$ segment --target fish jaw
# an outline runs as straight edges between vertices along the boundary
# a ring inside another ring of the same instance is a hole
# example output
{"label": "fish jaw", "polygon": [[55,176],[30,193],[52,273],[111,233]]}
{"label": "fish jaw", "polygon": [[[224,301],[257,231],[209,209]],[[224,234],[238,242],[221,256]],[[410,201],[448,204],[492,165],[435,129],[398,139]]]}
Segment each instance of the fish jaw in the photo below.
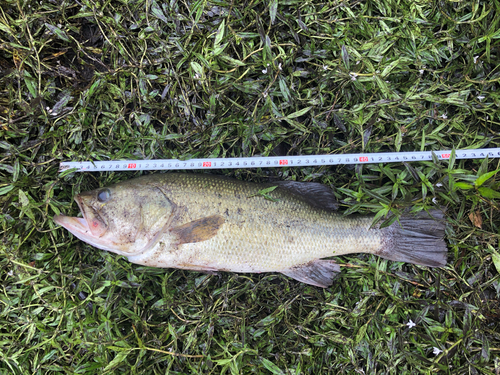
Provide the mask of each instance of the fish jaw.
{"label": "fish jaw", "polygon": [[78,206],[81,212],[86,223],[87,230],[96,238],[101,237],[106,233],[107,227],[106,223],[99,217],[92,213],[93,210],[88,207],[83,201],[81,194],[77,194],[74,199]]}
{"label": "fish jaw", "polygon": [[54,218],[54,222],[60,225],[66,229],[76,237],[83,241],[88,243],[97,248],[108,251],[119,253],[115,248],[111,246],[113,244],[107,244],[103,238],[96,236],[91,232],[90,228],[86,219],[77,217],[73,217],[62,215],[56,215]]}

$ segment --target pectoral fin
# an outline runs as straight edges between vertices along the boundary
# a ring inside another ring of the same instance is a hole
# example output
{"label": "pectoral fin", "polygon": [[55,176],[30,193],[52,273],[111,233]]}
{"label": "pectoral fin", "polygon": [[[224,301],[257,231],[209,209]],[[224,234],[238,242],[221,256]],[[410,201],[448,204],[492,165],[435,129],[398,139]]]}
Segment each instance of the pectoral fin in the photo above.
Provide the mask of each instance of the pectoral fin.
{"label": "pectoral fin", "polygon": [[280,272],[299,281],[316,286],[325,288],[331,285],[334,277],[336,273],[340,272],[340,266],[332,260],[324,260],[318,259],[305,264],[299,265]]}
{"label": "pectoral fin", "polygon": [[174,228],[170,230],[178,239],[178,244],[190,243],[194,243],[208,240],[215,236],[224,223],[225,221],[223,217],[219,215],[215,215],[203,218],[202,218]]}

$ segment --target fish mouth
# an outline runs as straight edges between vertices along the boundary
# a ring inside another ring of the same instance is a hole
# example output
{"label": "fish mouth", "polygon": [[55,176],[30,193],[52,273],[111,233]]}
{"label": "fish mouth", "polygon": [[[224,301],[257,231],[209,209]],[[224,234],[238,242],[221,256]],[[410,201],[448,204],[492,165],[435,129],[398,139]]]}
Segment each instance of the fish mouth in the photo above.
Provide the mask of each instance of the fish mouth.
{"label": "fish mouth", "polygon": [[75,235],[75,232],[86,233],[90,233],[90,229],[86,220],[87,219],[77,217],[73,217],[62,215],[55,215],[54,218],[54,222],[63,227]]}
{"label": "fish mouth", "polygon": [[79,209],[83,216],[83,218],[77,217],[72,217],[64,215],[58,215],[54,216],[54,222],[63,227],[75,235],[78,233],[89,235],[91,235],[91,233],[85,213],[85,211],[82,206],[81,195],[77,194],[74,199],[78,205]]}
{"label": "fish mouth", "polygon": [[80,196],[78,193],[74,198],[84,218],[61,215],[56,215],[53,219],[55,223],[63,227],[75,236],[81,240],[88,243],[97,248],[109,251],[117,252],[110,243],[101,238],[103,234],[97,235],[91,231],[88,221],[86,212]]}
{"label": "fish mouth", "polygon": [[83,241],[88,243],[98,248],[105,250],[109,250],[108,247],[103,244],[99,237],[95,237],[92,233],[89,227],[87,220],[84,218],[65,216],[67,215],[56,215],[53,219],[55,223],[65,228],[76,237]]}

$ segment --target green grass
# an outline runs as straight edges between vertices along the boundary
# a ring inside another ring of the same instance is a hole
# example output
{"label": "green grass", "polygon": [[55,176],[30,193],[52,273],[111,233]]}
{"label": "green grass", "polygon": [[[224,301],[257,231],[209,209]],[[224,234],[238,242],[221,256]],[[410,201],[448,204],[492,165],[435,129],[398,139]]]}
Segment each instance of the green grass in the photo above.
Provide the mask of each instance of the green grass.
{"label": "green grass", "polygon": [[0,218],[2,233],[0,264],[0,374],[94,373],[99,374],[252,374],[500,374],[500,265],[499,160],[461,160],[404,164],[269,169],[226,170],[219,173],[250,181],[266,181],[269,177],[321,182],[334,188],[344,212],[398,213],[405,208],[422,209],[438,205],[447,207],[449,264],[440,270],[387,261],[366,254],[341,257],[342,273],[332,287],[322,290],[276,274],[232,274],[208,275],[180,270],[144,268],[83,243],[53,223],[52,217],[60,212],[76,214],[73,194],[134,176],[130,173],[115,173],[58,175],[59,161],[88,160],[294,155],[500,147],[499,1],[421,1],[399,0],[365,1],[272,0],[234,1],[58,1],[2,0],[0,15]]}

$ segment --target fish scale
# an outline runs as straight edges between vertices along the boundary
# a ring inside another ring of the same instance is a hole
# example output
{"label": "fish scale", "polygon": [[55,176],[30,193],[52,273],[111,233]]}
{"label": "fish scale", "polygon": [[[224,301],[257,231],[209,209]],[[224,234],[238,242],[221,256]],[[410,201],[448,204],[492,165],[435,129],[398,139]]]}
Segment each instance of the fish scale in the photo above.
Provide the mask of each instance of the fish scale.
{"label": "fish scale", "polygon": [[[288,197],[284,191],[275,191],[268,194],[277,201],[268,200],[258,194],[262,187],[257,184],[242,183],[238,181],[223,181],[219,186],[215,181],[207,186],[207,176],[187,175],[179,175],[177,179],[167,182],[164,187],[169,192],[173,203],[180,202],[190,207],[185,216],[179,219],[180,223],[192,221],[204,216],[219,215],[224,216],[227,207],[242,207],[246,213],[244,217],[240,215],[230,215],[226,217],[226,222],[217,235],[208,241],[182,245],[185,253],[180,262],[188,259],[196,253],[201,264],[214,268],[240,272],[262,272],[277,271],[314,258],[320,258],[357,252],[360,248],[374,253],[381,243],[381,230],[368,231],[373,217],[346,217],[323,210],[312,208],[298,199]],[[210,196],[216,197],[212,203],[198,204]],[[289,223],[286,229],[284,223]],[[236,267],[235,262],[240,262]]]}

